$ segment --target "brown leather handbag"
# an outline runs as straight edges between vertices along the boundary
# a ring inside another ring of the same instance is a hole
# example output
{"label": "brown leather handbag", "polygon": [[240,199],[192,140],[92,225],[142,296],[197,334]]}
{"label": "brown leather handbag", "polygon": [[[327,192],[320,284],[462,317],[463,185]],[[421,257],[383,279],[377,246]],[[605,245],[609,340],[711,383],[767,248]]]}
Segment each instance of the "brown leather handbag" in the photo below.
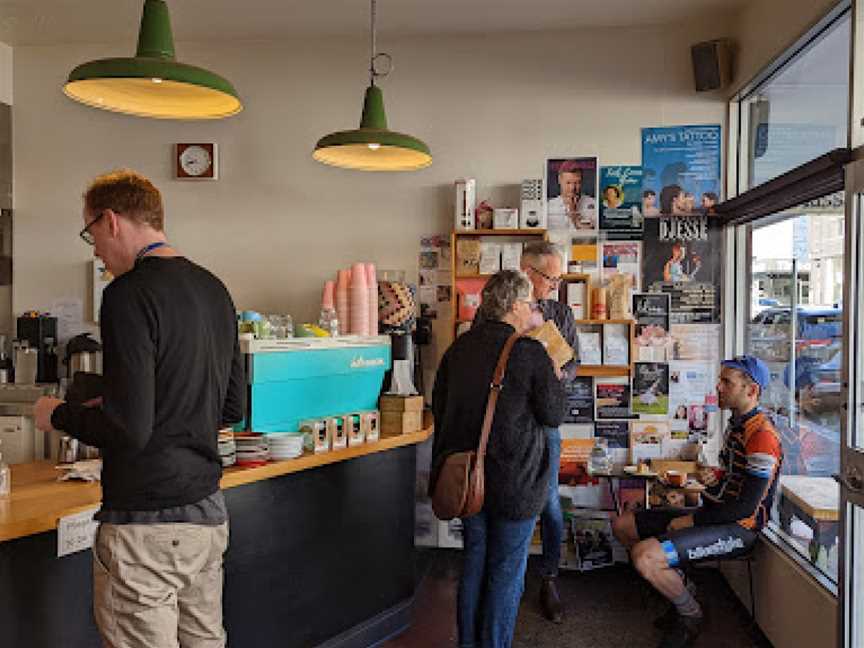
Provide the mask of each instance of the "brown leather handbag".
{"label": "brown leather handbag", "polygon": [[504,375],[512,346],[521,335],[515,332],[506,342],[499,357],[490,389],[478,447],[476,451],[467,451],[454,453],[447,456],[439,472],[432,498],[432,505],[435,515],[442,520],[448,520],[458,517],[468,517],[477,513],[483,508],[485,494],[484,463],[486,450],[499,394],[502,388]]}

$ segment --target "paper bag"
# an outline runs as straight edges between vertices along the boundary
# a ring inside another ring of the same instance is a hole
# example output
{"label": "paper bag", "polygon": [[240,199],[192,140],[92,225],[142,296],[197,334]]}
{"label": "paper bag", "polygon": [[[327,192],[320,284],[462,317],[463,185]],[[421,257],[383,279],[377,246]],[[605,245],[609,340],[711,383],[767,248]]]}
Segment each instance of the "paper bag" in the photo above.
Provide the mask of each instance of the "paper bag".
{"label": "paper bag", "polygon": [[527,335],[543,343],[555,367],[560,369],[571,360],[575,356],[573,350],[562,336],[553,321],[547,320],[543,325],[527,332]]}

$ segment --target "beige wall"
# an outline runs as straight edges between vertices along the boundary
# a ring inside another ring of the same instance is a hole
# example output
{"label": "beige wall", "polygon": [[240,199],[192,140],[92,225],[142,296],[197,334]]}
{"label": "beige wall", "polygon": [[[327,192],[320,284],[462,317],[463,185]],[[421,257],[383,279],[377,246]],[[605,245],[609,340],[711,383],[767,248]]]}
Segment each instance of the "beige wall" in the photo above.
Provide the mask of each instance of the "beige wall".
{"label": "beige wall", "polygon": [[[174,123],[130,118],[82,107],[66,99],[59,88],[73,65],[95,57],[123,54],[129,46],[20,47],[15,50],[14,88],[15,194],[16,218],[14,311],[46,307],[60,297],[86,297],[88,249],[78,240],[80,195],[89,178],[112,167],[131,166],[150,176],[165,193],[171,242],[224,278],[239,308],[289,312],[302,319],[316,317],[321,283],[354,259],[372,260],[381,268],[403,268],[416,278],[418,239],[423,234],[450,231],[452,180],[465,175],[478,178],[480,198],[518,199],[516,186],[524,177],[539,177],[544,157],[551,154],[599,154],[604,163],[639,163],[641,126],[723,122],[726,107],[720,95],[697,95],[692,89],[689,44],[729,33],[727,22],[719,18],[686,25],[632,29],[393,40],[379,34],[380,47],[395,56],[395,73],[383,83],[391,127],[417,135],[430,143],[436,160],[430,169],[412,174],[380,175],[337,170],[316,164],[309,156],[317,138],[336,129],[355,127],[359,119],[367,63],[365,38],[276,43],[178,44],[180,59],[216,69],[234,81],[247,104],[240,116],[216,123]],[[218,141],[223,178],[211,184],[171,180],[171,145],[177,141]]]}
{"label": "beige wall", "polygon": [[732,89],[737,91],[783,52],[812,26],[821,19],[837,4],[837,0],[755,0],[747,5],[737,16],[734,26],[734,37],[737,47],[735,72]]}
{"label": "beige wall", "polygon": [[[838,607],[836,598],[801,569],[796,563],[773,544],[763,540],[755,549],[753,568],[756,605],[756,618],[760,628],[775,648],[832,647],[837,645],[837,621]],[[750,603],[746,564],[733,561],[722,563],[727,580],[749,610]]]}

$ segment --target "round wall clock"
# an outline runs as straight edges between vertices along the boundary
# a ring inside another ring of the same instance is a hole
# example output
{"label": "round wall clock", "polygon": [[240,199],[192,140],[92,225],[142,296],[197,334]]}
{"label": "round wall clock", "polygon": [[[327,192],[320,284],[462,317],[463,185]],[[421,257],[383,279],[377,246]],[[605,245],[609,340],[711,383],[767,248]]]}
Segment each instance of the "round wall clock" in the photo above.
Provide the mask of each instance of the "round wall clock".
{"label": "round wall clock", "polygon": [[218,178],[217,167],[217,147],[215,143],[177,143],[175,147],[175,179],[199,179],[214,180]]}

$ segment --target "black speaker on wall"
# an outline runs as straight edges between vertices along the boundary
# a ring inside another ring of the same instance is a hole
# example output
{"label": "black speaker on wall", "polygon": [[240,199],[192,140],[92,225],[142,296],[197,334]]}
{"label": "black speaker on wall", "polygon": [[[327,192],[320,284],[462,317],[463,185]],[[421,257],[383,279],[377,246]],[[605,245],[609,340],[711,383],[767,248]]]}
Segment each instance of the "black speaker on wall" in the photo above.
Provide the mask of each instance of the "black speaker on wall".
{"label": "black speaker on wall", "polygon": [[729,40],[721,39],[696,44],[691,46],[691,50],[695,87],[697,91],[710,91],[724,88],[729,84],[731,77],[731,44]]}

